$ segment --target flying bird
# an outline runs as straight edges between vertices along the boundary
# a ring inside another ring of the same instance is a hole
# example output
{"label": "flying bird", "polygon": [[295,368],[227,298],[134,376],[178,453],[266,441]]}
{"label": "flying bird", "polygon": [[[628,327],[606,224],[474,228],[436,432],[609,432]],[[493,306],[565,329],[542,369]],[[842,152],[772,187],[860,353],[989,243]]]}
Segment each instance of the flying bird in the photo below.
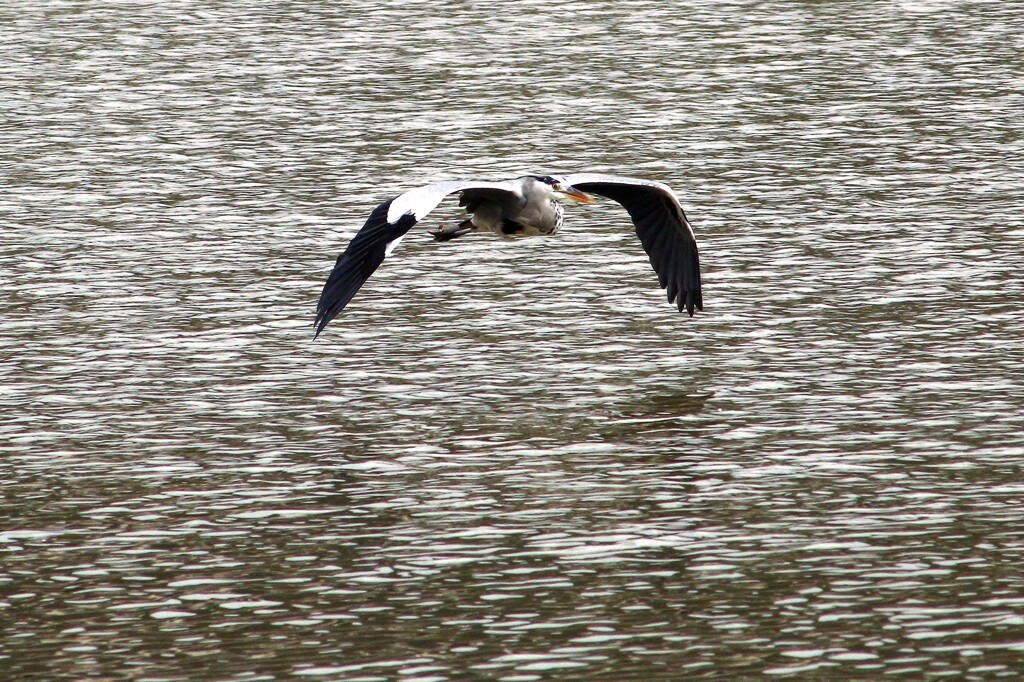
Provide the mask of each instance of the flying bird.
{"label": "flying bird", "polygon": [[693,316],[695,308],[703,311],[698,250],[692,229],[676,196],[668,185],[653,181],[602,174],[583,173],[564,176],[529,175],[499,182],[459,180],[430,184],[412,189],[378,205],[338,259],[326,282],[317,305],[314,339],[345,308],[358,290],[416,223],[424,218],[450,194],[459,193],[461,204],[471,216],[456,225],[444,226],[430,232],[437,241],[448,241],[472,232],[490,232],[505,237],[551,235],[557,232],[563,221],[562,201],[590,204],[595,201],[587,192],[614,200],[626,209],[669,302]]}

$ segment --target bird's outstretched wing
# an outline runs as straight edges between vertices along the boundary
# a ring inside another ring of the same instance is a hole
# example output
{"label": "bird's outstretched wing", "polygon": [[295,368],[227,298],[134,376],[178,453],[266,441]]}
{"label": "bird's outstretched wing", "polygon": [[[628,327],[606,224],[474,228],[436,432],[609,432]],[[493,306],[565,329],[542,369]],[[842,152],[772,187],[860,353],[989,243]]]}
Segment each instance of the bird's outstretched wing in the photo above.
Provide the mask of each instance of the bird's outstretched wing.
{"label": "bird's outstretched wing", "polygon": [[449,194],[465,190],[478,189],[518,196],[517,186],[512,183],[457,180],[426,185],[411,190],[382,203],[374,209],[362,227],[339,257],[323,288],[317,307],[314,338],[322,331],[327,324],[343,310],[363,284],[398,244],[409,229],[430,212]]}
{"label": "bird's outstretched wing", "polygon": [[703,310],[698,250],[692,229],[676,196],[667,185],[653,181],[609,175],[585,173],[563,176],[566,183],[579,190],[607,197],[621,204],[629,213],[637,233],[663,288],[667,289],[668,302],[676,303],[680,312],[685,308],[692,318],[695,309]]}

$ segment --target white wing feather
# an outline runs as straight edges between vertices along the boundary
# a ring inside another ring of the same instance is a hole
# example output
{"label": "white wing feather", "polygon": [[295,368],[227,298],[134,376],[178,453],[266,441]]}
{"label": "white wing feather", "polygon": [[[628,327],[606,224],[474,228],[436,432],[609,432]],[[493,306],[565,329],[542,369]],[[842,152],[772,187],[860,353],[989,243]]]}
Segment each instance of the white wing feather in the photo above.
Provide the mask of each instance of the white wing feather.
{"label": "white wing feather", "polygon": [[512,182],[487,182],[463,180],[454,180],[422,186],[408,191],[393,199],[387,214],[387,222],[394,224],[404,215],[411,214],[418,221],[422,219],[435,208],[449,194],[467,189],[499,189],[519,194],[519,188],[517,184]]}

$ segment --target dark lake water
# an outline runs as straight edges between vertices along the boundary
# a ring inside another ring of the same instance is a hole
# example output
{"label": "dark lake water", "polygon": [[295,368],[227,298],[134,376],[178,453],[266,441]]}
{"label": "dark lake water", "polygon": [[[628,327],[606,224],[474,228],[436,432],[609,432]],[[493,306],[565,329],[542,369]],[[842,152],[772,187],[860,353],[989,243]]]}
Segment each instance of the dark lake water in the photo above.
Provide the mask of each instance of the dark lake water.
{"label": "dark lake water", "polygon": [[[19,680],[564,680],[1017,678],[1024,670],[1024,17],[1018,2],[252,2],[14,2],[0,7],[0,679]],[[570,208],[557,237],[511,242],[476,235],[437,245],[425,231],[460,215],[453,200],[422,223],[316,342],[311,341],[314,305],[334,259],[377,202],[425,182],[582,170],[654,178],[675,188],[695,228],[703,262],[705,311],[690,320],[667,304],[623,210],[611,202]]]}

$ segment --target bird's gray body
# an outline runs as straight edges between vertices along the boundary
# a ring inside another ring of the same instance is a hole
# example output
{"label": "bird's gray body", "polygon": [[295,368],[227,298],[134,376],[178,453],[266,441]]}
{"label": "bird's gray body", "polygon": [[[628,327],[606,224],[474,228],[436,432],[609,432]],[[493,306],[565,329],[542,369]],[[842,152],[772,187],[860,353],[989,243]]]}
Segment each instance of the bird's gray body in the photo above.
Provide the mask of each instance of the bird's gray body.
{"label": "bird's gray body", "polygon": [[698,253],[694,235],[679,201],[668,186],[654,181],[610,175],[585,173],[565,176],[526,176],[499,182],[459,180],[430,184],[410,190],[379,205],[339,257],[324,287],[317,309],[316,335],[346,306],[361,286],[398,244],[408,230],[431,211],[449,194],[460,192],[460,203],[471,215],[455,227],[443,227],[431,233],[442,242],[474,232],[489,232],[505,237],[551,235],[558,231],[563,221],[563,209],[558,199],[590,204],[594,200],[584,192],[601,195],[620,203],[629,213],[637,233],[663,288],[667,289],[668,300],[692,316],[695,309],[703,310]]}
{"label": "bird's gray body", "polygon": [[508,182],[505,191],[492,188],[468,189],[462,191],[460,202],[472,215],[462,224],[474,231],[490,232],[504,237],[552,235],[559,230],[563,220],[563,210],[561,205],[549,197],[550,186],[533,176],[525,176]]}

